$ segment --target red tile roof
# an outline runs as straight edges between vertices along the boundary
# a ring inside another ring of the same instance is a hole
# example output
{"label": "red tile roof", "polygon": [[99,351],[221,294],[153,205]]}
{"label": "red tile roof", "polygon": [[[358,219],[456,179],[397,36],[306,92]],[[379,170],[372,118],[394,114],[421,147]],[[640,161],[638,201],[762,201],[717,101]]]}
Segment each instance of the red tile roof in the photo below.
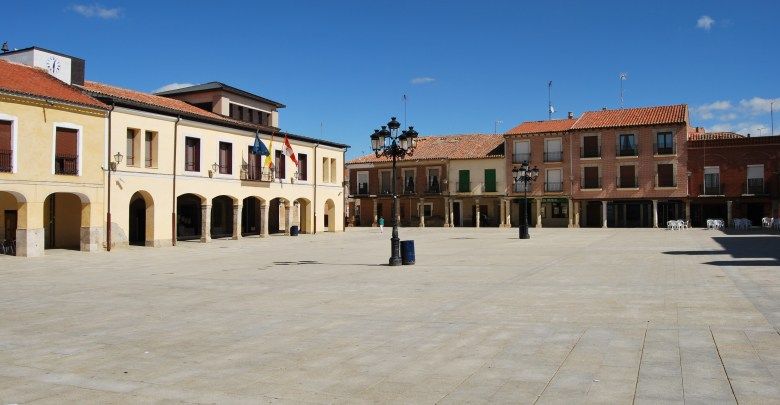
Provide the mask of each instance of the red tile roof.
{"label": "red tile roof", "polygon": [[199,108],[180,100],[141,92],[96,82],[89,81],[85,81],[83,88],[96,97],[105,96],[117,99],[145,105],[151,108],[162,109],[186,115],[198,117],[231,125],[254,129],[259,128],[271,131],[276,130],[276,128],[256,125],[234,119]]}
{"label": "red tile roof", "polygon": [[506,132],[511,135],[517,134],[530,134],[541,133],[564,132],[570,129],[576,121],[575,119],[558,119],[560,120],[536,121],[526,121]]}
{"label": "red tile roof", "polygon": [[641,126],[646,125],[669,124],[679,124],[687,122],[687,105],[683,104],[678,105],[662,106],[595,111],[585,112],[570,129],[592,129],[614,127]]}
{"label": "red tile roof", "polygon": [[745,136],[734,132],[709,132],[705,133],[697,132],[690,132],[687,140],[705,140],[728,139],[734,139],[745,138]]}
{"label": "red tile roof", "polygon": [[6,61],[0,59],[0,90],[16,94],[50,99],[94,108],[107,109],[106,105],[82,92],[77,87],[69,85],[52,76],[42,69]]}
{"label": "red tile roof", "polygon": [[[413,156],[405,158],[409,160],[454,159],[473,159],[491,157],[503,157],[503,147],[504,139],[502,134],[463,134],[459,135],[435,136],[419,137]],[[392,159],[385,157],[378,158],[373,154],[357,157],[346,164],[389,162]]]}

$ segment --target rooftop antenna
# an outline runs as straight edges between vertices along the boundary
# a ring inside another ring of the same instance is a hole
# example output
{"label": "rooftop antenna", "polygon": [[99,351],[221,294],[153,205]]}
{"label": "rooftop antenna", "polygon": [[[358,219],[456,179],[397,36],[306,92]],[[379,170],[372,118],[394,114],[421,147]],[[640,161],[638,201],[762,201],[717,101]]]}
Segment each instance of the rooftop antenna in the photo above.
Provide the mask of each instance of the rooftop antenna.
{"label": "rooftop antenna", "polygon": [[548,81],[548,120],[551,120],[551,117],[554,112],[554,108],[551,102],[551,94],[552,80]]}
{"label": "rooftop antenna", "polygon": [[6,41],[2,43],[2,48],[0,48],[0,50],[4,53],[9,52],[8,42]]}
{"label": "rooftop antenna", "polygon": [[624,105],[624,95],[623,82],[627,79],[628,75],[626,72],[622,72],[619,76],[620,82],[620,108],[623,109]]}
{"label": "rooftop antenna", "polygon": [[497,134],[497,129],[498,125],[503,123],[503,121],[501,120],[496,120],[494,123],[494,134]]}

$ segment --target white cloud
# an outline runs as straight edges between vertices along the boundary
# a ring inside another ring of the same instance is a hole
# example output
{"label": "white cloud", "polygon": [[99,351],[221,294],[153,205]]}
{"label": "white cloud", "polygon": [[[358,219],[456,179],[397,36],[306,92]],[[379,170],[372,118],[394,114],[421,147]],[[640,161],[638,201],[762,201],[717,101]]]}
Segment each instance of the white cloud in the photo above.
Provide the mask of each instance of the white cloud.
{"label": "white cloud", "polygon": [[768,113],[770,112],[770,104],[773,103],[776,107],[780,108],[780,98],[771,99],[767,99],[759,97],[754,97],[748,100],[746,99],[741,100],[739,104],[745,111],[752,115],[756,115]]}
{"label": "white cloud", "polygon": [[412,79],[411,79],[410,83],[414,85],[425,84],[431,83],[435,81],[437,79],[430,77],[417,77]]}
{"label": "white cloud", "polygon": [[714,24],[715,24],[715,20],[711,18],[711,17],[707,15],[702,15],[697,21],[696,27],[708,31],[709,31]]}
{"label": "white cloud", "polygon": [[85,17],[90,18],[94,17],[102,19],[116,19],[120,17],[122,9],[118,7],[110,8],[103,7],[102,5],[96,4],[89,5],[83,4],[74,4],[69,7],[69,9]]}
{"label": "white cloud", "polygon": [[730,101],[725,100],[721,100],[706,104],[696,107],[695,111],[701,118],[706,120],[714,118],[716,112],[724,111],[729,110],[733,107]]}
{"label": "white cloud", "polygon": [[157,93],[167,91],[179,89],[181,88],[193,86],[195,84],[189,83],[170,83],[154,90],[153,89],[153,93]]}

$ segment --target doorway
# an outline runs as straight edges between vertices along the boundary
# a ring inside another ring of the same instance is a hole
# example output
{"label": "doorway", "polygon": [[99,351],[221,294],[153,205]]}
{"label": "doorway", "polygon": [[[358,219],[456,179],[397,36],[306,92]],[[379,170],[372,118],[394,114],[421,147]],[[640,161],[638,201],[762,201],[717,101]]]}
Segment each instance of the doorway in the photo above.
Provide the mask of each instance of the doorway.
{"label": "doorway", "polygon": [[462,226],[461,215],[461,203],[459,202],[453,202],[453,222],[454,226],[458,227]]}
{"label": "doorway", "polygon": [[129,245],[145,246],[146,242],[146,203],[142,197],[136,193],[131,200],[129,211]]}

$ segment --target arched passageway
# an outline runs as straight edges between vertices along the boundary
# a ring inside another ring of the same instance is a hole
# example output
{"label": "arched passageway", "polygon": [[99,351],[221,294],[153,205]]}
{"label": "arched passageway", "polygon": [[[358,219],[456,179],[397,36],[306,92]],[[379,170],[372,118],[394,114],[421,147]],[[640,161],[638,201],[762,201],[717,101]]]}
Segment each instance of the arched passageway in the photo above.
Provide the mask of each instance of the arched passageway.
{"label": "arched passageway", "polygon": [[231,197],[222,195],[212,199],[211,216],[211,228],[210,233],[212,238],[216,238],[233,237],[233,211],[234,199]]}
{"label": "arched passageway", "polygon": [[269,214],[268,222],[269,234],[284,233],[289,232],[289,227],[290,225],[288,219],[290,208],[289,201],[283,198],[275,198],[270,201],[268,209],[268,216]]}
{"label": "arched passageway", "polygon": [[85,221],[88,227],[89,219],[84,217],[89,213],[89,203],[85,197],[70,193],[59,192],[48,195],[44,202],[44,249],[65,249],[80,250],[82,242],[82,227]]}
{"label": "arched passageway", "polygon": [[313,233],[313,226],[311,208],[311,202],[307,199],[303,198],[295,199],[294,208],[294,214],[293,225],[298,225],[301,233]]}
{"label": "arched passageway", "polygon": [[263,200],[257,197],[246,197],[242,203],[242,227],[241,232],[242,236],[258,235],[262,235],[262,218],[261,207],[263,204]]}
{"label": "arched passageway", "polygon": [[130,245],[143,246],[153,246],[154,240],[154,206],[152,198],[148,192],[142,191],[137,191],[131,198],[129,208],[128,241]]}
{"label": "arched passageway", "polygon": [[0,254],[7,254],[11,255],[16,254],[17,249],[16,242],[17,234],[20,224],[20,215],[23,215],[22,208],[24,202],[23,198],[15,193],[0,191],[0,226],[3,226],[0,230]]}
{"label": "arched passageway", "polygon": [[202,235],[202,208],[203,198],[194,194],[183,194],[177,198],[177,240],[189,240],[200,239]]}
{"label": "arched passageway", "polygon": [[336,221],[335,204],[332,199],[328,199],[325,203],[324,210],[324,229],[330,232],[335,232],[336,228]]}

